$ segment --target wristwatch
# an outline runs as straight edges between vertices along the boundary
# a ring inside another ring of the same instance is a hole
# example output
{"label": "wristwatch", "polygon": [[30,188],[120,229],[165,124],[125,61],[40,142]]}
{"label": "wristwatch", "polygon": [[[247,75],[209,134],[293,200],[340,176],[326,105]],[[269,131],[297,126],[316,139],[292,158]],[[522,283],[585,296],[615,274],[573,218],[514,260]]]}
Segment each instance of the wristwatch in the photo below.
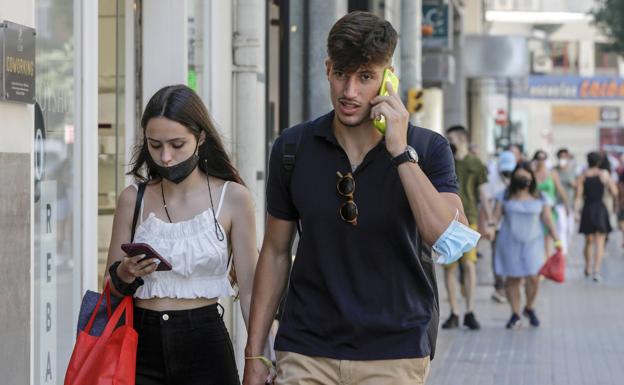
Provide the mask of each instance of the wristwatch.
{"label": "wristwatch", "polygon": [[407,144],[405,151],[399,155],[393,158],[392,159],[392,163],[397,167],[402,164],[406,162],[416,163],[420,160],[419,159],[418,155],[415,149],[408,145]]}

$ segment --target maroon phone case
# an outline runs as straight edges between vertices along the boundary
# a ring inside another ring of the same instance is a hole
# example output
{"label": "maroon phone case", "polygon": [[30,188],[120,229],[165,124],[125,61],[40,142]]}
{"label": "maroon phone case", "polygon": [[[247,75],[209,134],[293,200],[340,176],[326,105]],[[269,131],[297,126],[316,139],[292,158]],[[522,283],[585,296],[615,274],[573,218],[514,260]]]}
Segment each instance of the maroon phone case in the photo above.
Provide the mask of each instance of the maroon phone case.
{"label": "maroon phone case", "polygon": [[130,256],[135,256],[141,254],[145,254],[145,258],[142,258],[139,262],[149,258],[157,258],[160,262],[157,267],[155,271],[167,271],[172,269],[171,264],[165,259],[148,244],[144,243],[126,243],[121,245],[121,249],[125,252]]}

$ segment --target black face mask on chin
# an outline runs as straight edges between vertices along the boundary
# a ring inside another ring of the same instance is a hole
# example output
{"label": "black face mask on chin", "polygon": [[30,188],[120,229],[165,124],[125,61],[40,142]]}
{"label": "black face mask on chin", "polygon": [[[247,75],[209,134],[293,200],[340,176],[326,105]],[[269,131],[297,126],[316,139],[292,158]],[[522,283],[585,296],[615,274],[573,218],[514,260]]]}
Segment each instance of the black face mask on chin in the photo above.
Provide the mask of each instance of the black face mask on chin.
{"label": "black face mask on chin", "polygon": [[155,169],[160,176],[176,184],[178,184],[188,177],[197,166],[199,162],[199,157],[196,150],[188,159],[173,166],[167,167],[158,165],[152,158],[149,154],[147,160],[149,167]]}

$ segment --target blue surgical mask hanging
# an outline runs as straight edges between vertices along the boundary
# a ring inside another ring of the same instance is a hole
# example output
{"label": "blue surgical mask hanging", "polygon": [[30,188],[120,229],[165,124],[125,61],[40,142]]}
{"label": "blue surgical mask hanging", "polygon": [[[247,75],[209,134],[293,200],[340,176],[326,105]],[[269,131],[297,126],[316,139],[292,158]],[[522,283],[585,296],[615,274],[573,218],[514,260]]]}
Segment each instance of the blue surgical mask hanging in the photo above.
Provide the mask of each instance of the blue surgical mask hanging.
{"label": "blue surgical mask hanging", "polygon": [[432,248],[438,255],[436,262],[440,264],[449,264],[456,261],[466,252],[467,252],[476,246],[481,235],[476,231],[458,221],[459,215],[459,210],[457,210],[453,220],[441,236],[436,241]]}

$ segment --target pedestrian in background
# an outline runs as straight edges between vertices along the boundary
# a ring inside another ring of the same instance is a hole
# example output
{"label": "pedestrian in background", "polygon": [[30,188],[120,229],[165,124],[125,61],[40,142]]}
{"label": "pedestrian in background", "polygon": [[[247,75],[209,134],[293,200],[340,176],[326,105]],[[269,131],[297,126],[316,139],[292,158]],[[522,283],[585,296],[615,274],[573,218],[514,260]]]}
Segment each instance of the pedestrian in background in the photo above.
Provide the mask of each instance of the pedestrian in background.
{"label": "pedestrian in background", "polygon": [[599,152],[590,152],[587,156],[588,169],[578,178],[576,195],[575,208],[577,212],[582,203],[582,211],[580,217],[579,233],[584,234],[585,238],[584,252],[585,264],[584,273],[586,277],[591,277],[596,282],[601,282],[601,266],[606,238],[612,229],[609,218],[609,213],[604,201],[605,190],[609,192],[613,197],[617,197],[617,187],[613,182],[608,171],[600,168],[603,157]]}
{"label": "pedestrian in background", "polygon": [[[511,175],[517,164],[516,158],[512,151],[504,151],[499,154],[496,167],[497,173],[488,175],[489,193],[491,205],[494,208],[497,200],[509,186]],[[500,223],[494,222],[496,231],[494,237],[491,241],[492,272],[494,276],[494,290],[491,296],[492,300],[501,303],[506,303],[505,278],[506,277],[496,274],[495,261],[494,257],[496,244],[497,234],[500,228]],[[483,218],[484,215],[481,210],[480,214]]]}
{"label": "pedestrian in background", "polygon": [[[483,164],[480,159],[469,152],[469,138],[467,129],[460,125],[449,127],[446,134],[454,154],[455,164],[455,170],[460,187],[459,192],[467,219],[474,230],[478,230],[478,205],[482,204],[485,215],[486,228],[481,230],[487,239],[493,239],[494,226],[491,217],[492,212],[487,191],[487,169]],[[449,265],[445,265],[444,274],[444,279],[451,309],[451,313],[448,319],[443,323],[442,328],[447,329],[457,328],[459,324],[459,305],[457,299],[457,287],[458,283],[457,268],[460,262],[463,269],[461,282],[462,288],[461,293],[466,301],[466,310],[462,324],[472,330],[481,329],[474,313],[474,299],[476,288],[476,274],[477,252],[476,247],[463,255],[460,261]]]}
{"label": "pedestrian in background", "polygon": [[[618,224],[619,228],[622,233],[622,248],[624,248],[624,161],[619,169],[618,176],[618,194],[617,207],[618,205],[617,216]],[[624,154],[620,157],[624,160]]]}
{"label": "pedestrian in background", "polygon": [[[566,193],[560,181],[559,174],[555,170],[550,168],[547,163],[548,156],[544,150],[538,150],[534,153],[533,160],[533,168],[538,190],[542,191],[548,200],[549,205],[553,211],[552,213],[553,223],[557,223],[559,216],[554,208],[558,201],[561,201],[566,215],[570,212]],[[552,244],[553,240],[548,233],[548,229],[544,229],[545,236],[544,239],[544,248],[546,257],[552,255]]]}
{"label": "pedestrian in background", "polygon": [[558,197],[555,207],[557,215],[556,227],[562,243],[562,251],[567,254],[569,247],[569,242],[573,233],[574,225],[573,205],[575,200],[576,184],[577,175],[575,169],[572,157],[567,148],[562,148],[557,151],[557,163],[555,170],[565,193],[566,201]]}
{"label": "pedestrian in background", "polygon": [[508,145],[505,149],[512,152],[514,155],[516,159],[516,163],[520,163],[524,161],[526,161],[526,157],[524,153],[522,147],[524,147],[520,144],[518,144],[513,143]]}
{"label": "pedestrian in background", "polygon": [[[219,310],[218,299],[235,295],[230,282],[230,269],[235,266],[242,314],[247,322],[257,253],[254,212],[251,196],[231,162],[203,103],[198,95],[185,85],[163,87],[148,102],[142,117],[143,140],[137,145],[130,173],[141,186],[133,185],[122,190],[115,214],[107,264],[114,294],[134,296],[134,327],[138,334],[136,385],[181,384],[211,384],[236,385],[240,383],[231,341]],[[131,234],[135,234],[133,242],[148,244],[172,265],[172,271],[156,271],[157,264],[151,258],[140,262],[141,256],[128,257],[120,246],[131,241]],[[142,199],[137,192],[144,191]],[[136,217],[136,234],[133,228]]]}
{"label": "pedestrian in background", "polygon": [[[509,188],[499,195],[494,214],[495,219],[502,222],[496,241],[495,257],[495,273],[506,277],[506,291],[512,314],[506,326],[509,330],[520,326],[521,322],[520,313],[524,314],[529,320],[531,326],[538,327],[540,322],[534,307],[539,288],[539,272],[544,260],[544,227],[548,230],[549,234],[555,241],[556,247],[561,247],[552,218],[550,202],[537,187],[537,181],[531,166],[528,162],[523,162],[516,167],[511,176]],[[525,281],[526,303],[522,311],[520,289],[523,281]]]}

